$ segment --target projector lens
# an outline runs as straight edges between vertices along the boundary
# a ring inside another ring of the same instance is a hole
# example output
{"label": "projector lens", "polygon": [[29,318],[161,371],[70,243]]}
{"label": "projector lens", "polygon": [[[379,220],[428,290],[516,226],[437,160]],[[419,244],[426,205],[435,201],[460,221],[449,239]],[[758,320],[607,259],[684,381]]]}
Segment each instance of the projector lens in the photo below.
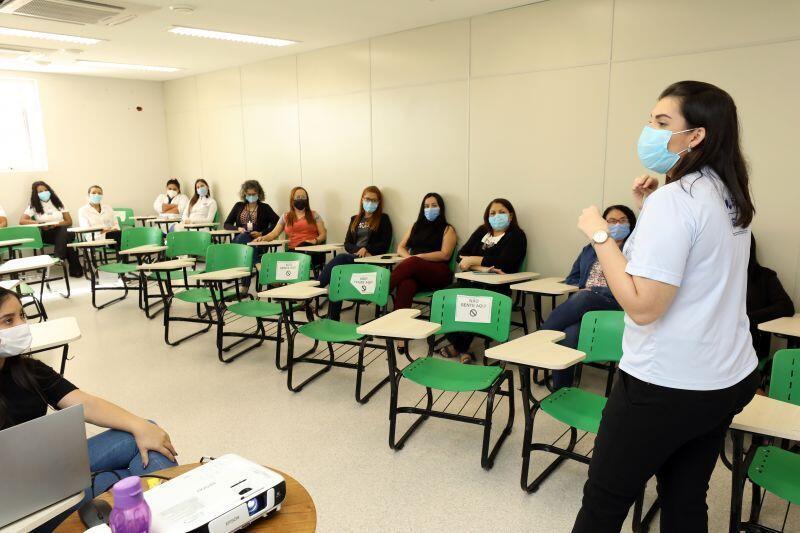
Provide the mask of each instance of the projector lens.
{"label": "projector lens", "polygon": [[263,509],[263,505],[262,498],[258,497],[252,499],[247,502],[247,507],[249,515],[251,516],[257,513],[262,509]]}

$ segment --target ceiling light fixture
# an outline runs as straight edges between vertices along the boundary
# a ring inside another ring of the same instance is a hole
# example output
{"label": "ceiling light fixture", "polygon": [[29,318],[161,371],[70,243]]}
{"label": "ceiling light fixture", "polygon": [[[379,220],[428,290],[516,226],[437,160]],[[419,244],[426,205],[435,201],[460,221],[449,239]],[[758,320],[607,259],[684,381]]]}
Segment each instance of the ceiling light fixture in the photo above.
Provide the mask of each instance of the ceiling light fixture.
{"label": "ceiling light fixture", "polygon": [[156,72],[176,72],[181,70],[180,68],[160,66],[133,64],[118,63],[86,60],[77,60],[76,63],[88,66],[92,66],[102,68],[111,68],[127,70],[134,70]]}
{"label": "ceiling light fixture", "polygon": [[266,37],[235,33],[185,27],[183,26],[173,26],[168,32],[180,35],[206,38],[253,44],[281,47],[297,43],[297,41],[288,40]]}
{"label": "ceiling light fixture", "polygon": [[8,36],[21,37],[49,40],[76,44],[93,45],[103,41],[100,39],[82,37],[70,35],[42,32],[14,28],[0,27],[0,35]]}

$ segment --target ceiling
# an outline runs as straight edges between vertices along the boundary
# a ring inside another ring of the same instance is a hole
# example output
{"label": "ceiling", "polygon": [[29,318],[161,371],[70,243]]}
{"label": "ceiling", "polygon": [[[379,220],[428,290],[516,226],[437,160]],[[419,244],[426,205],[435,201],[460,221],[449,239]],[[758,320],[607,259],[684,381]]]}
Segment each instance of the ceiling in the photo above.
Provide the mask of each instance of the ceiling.
{"label": "ceiling", "polygon": [[[167,80],[360,40],[367,38],[529,4],[536,0],[173,0],[141,0],[135,3],[157,8],[114,27],[98,25],[86,26],[38,19],[12,14],[0,14],[0,26],[105,39],[96,45],[77,45],[31,38],[0,36],[0,44],[52,49],[35,60],[11,59],[0,54],[0,69],[66,73],[134,79]],[[165,31],[173,25],[179,25],[294,40],[301,43],[279,48],[174,35]],[[77,64],[75,59],[175,67],[182,69],[173,73],[128,71]],[[188,14],[172,11],[169,7],[178,4],[194,6],[194,11]],[[94,0],[114,4],[116,0]]]}

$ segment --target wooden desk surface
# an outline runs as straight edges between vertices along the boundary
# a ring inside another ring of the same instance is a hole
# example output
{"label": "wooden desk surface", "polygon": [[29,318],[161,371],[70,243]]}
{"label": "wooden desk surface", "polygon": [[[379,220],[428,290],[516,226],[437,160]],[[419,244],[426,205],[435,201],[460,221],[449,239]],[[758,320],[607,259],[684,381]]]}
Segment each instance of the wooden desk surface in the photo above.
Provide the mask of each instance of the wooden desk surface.
{"label": "wooden desk surface", "polygon": [[218,223],[210,222],[206,222],[208,223],[186,223],[184,224],[184,228],[190,229],[207,228],[213,228],[218,226]]}
{"label": "wooden desk surface", "polygon": [[762,331],[790,336],[793,337],[800,337],[800,312],[792,317],[786,317],[780,318],[759,324],[758,329]]}
{"label": "wooden desk surface", "polygon": [[288,239],[275,239],[271,241],[251,241],[247,243],[249,246],[260,247],[275,247],[284,245],[289,243]]}
{"label": "wooden desk surface", "polygon": [[211,230],[209,233],[214,236],[235,235],[237,235],[239,232],[235,230],[219,229],[217,230]]}
{"label": "wooden desk surface", "polygon": [[554,277],[513,284],[510,288],[514,290],[530,293],[550,295],[554,296],[567,294],[578,291],[579,287],[563,283],[564,278]]}
{"label": "wooden desk surface", "polygon": [[397,264],[403,261],[405,259],[397,254],[382,254],[384,255],[370,256],[359,258],[355,258],[355,263],[362,263],[380,265],[392,265]]}
{"label": "wooden desk surface", "polygon": [[460,272],[454,275],[456,279],[491,285],[501,285],[529,280],[536,278],[540,274],[533,272],[523,272],[507,274],[483,273],[471,272]]}
{"label": "wooden desk surface", "polygon": [[69,243],[67,246],[71,248],[87,248],[102,247],[116,244],[116,241],[112,239],[97,239],[95,240]]}
{"label": "wooden desk surface", "polygon": [[32,344],[30,348],[31,351],[43,350],[63,345],[77,340],[81,338],[81,331],[75,317],[62,317],[64,318],[53,319],[43,322],[30,324],[30,329],[32,336]]}
{"label": "wooden desk surface", "polygon": [[547,330],[540,330],[486,350],[485,355],[490,358],[531,367],[555,370],[566,369],[586,358],[584,353],[554,343],[566,337],[562,332]]}
{"label": "wooden desk surface", "polygon": [[750,403],[732,421],[731,428],[762,435],[789,439],[794,441],[800,440],[800,406],[763,396],[757,394]]}
{"label": "wooden desk surface", "polygon": [[339,251],[344,248],[343,243],[334,243],[332,244],[324,244],[316,245],[302,246],[295,248],[295,251],[302,252],[332,252]]}
{"label": "wooden desk surface", "polygon": [[156,215],[138,215],[131,217],[135,220],[139,220],[142,221],[155,219],[158,218]]}
{"label": "wooden desk surface", "polygon": [[20,238],[18,239],[14,239],[4,240],[0,241],[0,247],[11,247],[32,242],[33,242],[33,238]]}
{"label": "wooden desk surface", "polygon": [[194,258],[189,258],[185,259],[176,259],[152,263],[147,263],[137,266],[137,270],[152,271],[167,271],[178,270],[184,268],[190,268],[194,266],[195,260]]}
{"label": "wooden desk surface", "polygon": [[197,274],[188,277],[188,281],[226,281],[239,279],[251,276],[253,272],[250,268],[242,267],[238,267],[236,268],[232,268]]}
{"label": "wooden desk surface", "polygon": [[357,328],[358,334],[387,338],[413,340],[424,339],[435,333],[441,328],[441,324],[415,319],[422,312],[418,309],[400,309],[383,316]]}
{"label": "wooden desk surface", "polygon": [[[278,470],[272,469],[285,478],[286,486],[286,497],[282,505],[281,510],[255,522],[243,531],[258,532],[304,533],[314,532],[316,528],[316,509],[312,498],[306,489],[294,478]],[[75,512],[55,530],[60,533],[83,533],[86,529]],[[189,465],[183,465],[157,472],[161,476],[173,478],[200,465],[196,463]],[[107,492],[98,497],[108,502],[113,502],[112,494]]]}
{"label": "wooden desk surface", "polygon": [[306,281],[289,284],[257,293],[260,298],[268,298],[280,300],[288,300],[299,301],[308,300],[327,293],[327,289],[318,287],[320,281],[314,280]]}
{"label": "wooden desk surface", "polygon": [[0,275],[5,275],[18,273],[46,268],[58,264],[60,261],[48,255],[39,255],[9,260],[4,263],[0,267]]}
{"label": "wooden desk surface", "polygon": [[92,233],[101,231],[106,228],[103,226],[96,226],[94,227],[71,227],[67,229],[68,232],[73,233]]}
{"label": "wooden desk surface", "polygon": [[162,245],[144,245],[125,250],[121,250],[119,253],[123,255],[141,255],[158,253],[166,250],[168,246]]}
{"label": "wooden desk surface", "polygon": [[[76,505],[83,499],[84,493],[80,492],[46,508],[5,526],[0,528],[0,533],[10,533],[29,532]],[[85,527],[79,531],[85,531]]]}

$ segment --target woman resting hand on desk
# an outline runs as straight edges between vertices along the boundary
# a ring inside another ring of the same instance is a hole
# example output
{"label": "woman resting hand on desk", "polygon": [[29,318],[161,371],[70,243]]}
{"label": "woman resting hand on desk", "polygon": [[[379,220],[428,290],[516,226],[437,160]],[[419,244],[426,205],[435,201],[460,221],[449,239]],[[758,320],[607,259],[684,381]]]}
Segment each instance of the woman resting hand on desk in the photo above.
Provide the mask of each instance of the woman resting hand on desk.
{"label": "woman resting hand on desk", "polygon": [[[224,229],[237,231],[238,235],[233,238],[233,242],[239,244],[245,244],[270,232],[279,221],[279,217],[268,203],[264,202],[265,196],[264,190],[257,180],[247,180],[242,184],[239,194],[241,200],[234,205],[224,223]],[[254,251],[254,261],[258,261],[261,253],[257,247]]]}
{"label": "woman resting hand on desk", "polygon": [[[484,211],[483,224],[478,227],[458,252],[461,271],[491,272],[500,274],[519,272],[527,252],[527,239],[525,233],[519,226],[513,206],[507,199],[498,198],[491,201]],[[440,355],[447,357],[459,357],[461,362],[465,364],[474,361],[474,355],[468,352],[474,337],[471,333],[459,333],[446,334],[450,345],[440,350]],[[512,292],[507,285],[491,287],[494,291],[508,295]],[[466,286],[472,284],[459,282],[459,286]]]}
{"label": "woman resting hand on desk", "polygon": [[759,384],[756,357],[749,332],[745,307],[751,224],[755,211],[750,195],[748,172],[739,144],[739,126],[735,104],[728,93],[708,83],[683,80],[662,91],[638,142],[639,159],[648,170],[666,174],[666,185],[657,190],[658,180],[646,175],[634,181],[634,199],[644,202],[637,226],[622,251],[608,235],[608,225],[594,205],[584,210],[577,226],[592,240],[609,287],[626,314],[619,374],[604,409],[591,460],[583,500],[573,532],[619,532],[631,505],[653,475],[657,477],[662,531],[708,531],[706,494],[731,418],[750,402]]}
{"label": "woman resting hand on desk", "polygon": [[[48,408],[62,409],[79,404],[83,405],[86,422],[111,429],[88,439],[88,453],[93,482],[81,504],[105,491],[119,479],[133,475],[142,475],[175,466],[176,452],[167,433],[157,425],[135,415],[108,401],[80,390],[44,363],[25,355],[31,345],[31,334],[18,296],[15,292],[0,288],[0,431],[45,415]],[[74,509],[47,524],[45,530],[51,530],[68,516]]]}
{"label": "woman resting hand on desk", "polygon": [[74,277],[83,277],[83,270],[75,250],[66,246],[72,241],[73,237],[67,230],[73,223],[69,212],[53,189],[43,181],[37,181],[32,184],[30,202],[20,220],[20,225],[39,224],[47,224],[39,228],[43,242],[54,246],[54,254],[59,258],[67,261],[69,268],[69,276]]}
{"label": "woman resting hand on desk", "polygon": [[[88,203],[80,208],[78,213],[79,217],[79,226],[82,228],[94,228],[99,227],[104,228],[99,232],[100,238],[107,239],[111,239],[116,241],[115,248],[119,250],[120,236],[121,238],[120,226],[113,208],[109,205],[103,203],[103,189],[98,185],[93,185],[88,190]],[[87,240],[94,240],[96,234],[86,234]]]}
{"label": "woman resting hand on desk", "polygon": [[[616,310],[621,309],[608,286],[603,270],[592,245],[588,244],[581,251],[565,281],[566,284],[578,286],[580,290],[563,303],[556,307],[543,323],[541,329],[565,332],[565,339],[558,343],[574,349],[578,347],[578,336],[583,315],[589,311]],[[606,208],[602,215],[607,224],[609,235],[619,248],[623,249],[624,244],[636,225],[636,216],[627,205],[614,205]],[[568,369],[553,371],[553,385],[556,390],[573,385],[574,367]]]}
{"label": "woman resting hand on desk", "polygon": [[[329,285],[333,268],[337,266],[354,263],[356,258],[386,254],[391,244],[392,236],[392,226],[389,216],[383,212],[383,201],[381,192],[376,186],[368,186],[362,191],[358,213],[351,218],[344,242],[346,253],[337,254],[333,259],[326,264],[319,278],[321,288]],[[339,320],[342,306],[342,302],[330,302],[328,319]]]}
{"label": "woman resting hand on desk", "polygon": [[444,200],[438,193],[428,193],[424,197],[420,207],[417,220],[405,234],[398,245],[397,252],[400,256],[406,258],[392,272],[390,280],[390,290],[394,291],[394,309],[410,308],[415,294],[421,290],[434,290],[446,287],[451,283],[453,276],[449,263],[457,242],[457,235],[454,227],[447,223]]}

